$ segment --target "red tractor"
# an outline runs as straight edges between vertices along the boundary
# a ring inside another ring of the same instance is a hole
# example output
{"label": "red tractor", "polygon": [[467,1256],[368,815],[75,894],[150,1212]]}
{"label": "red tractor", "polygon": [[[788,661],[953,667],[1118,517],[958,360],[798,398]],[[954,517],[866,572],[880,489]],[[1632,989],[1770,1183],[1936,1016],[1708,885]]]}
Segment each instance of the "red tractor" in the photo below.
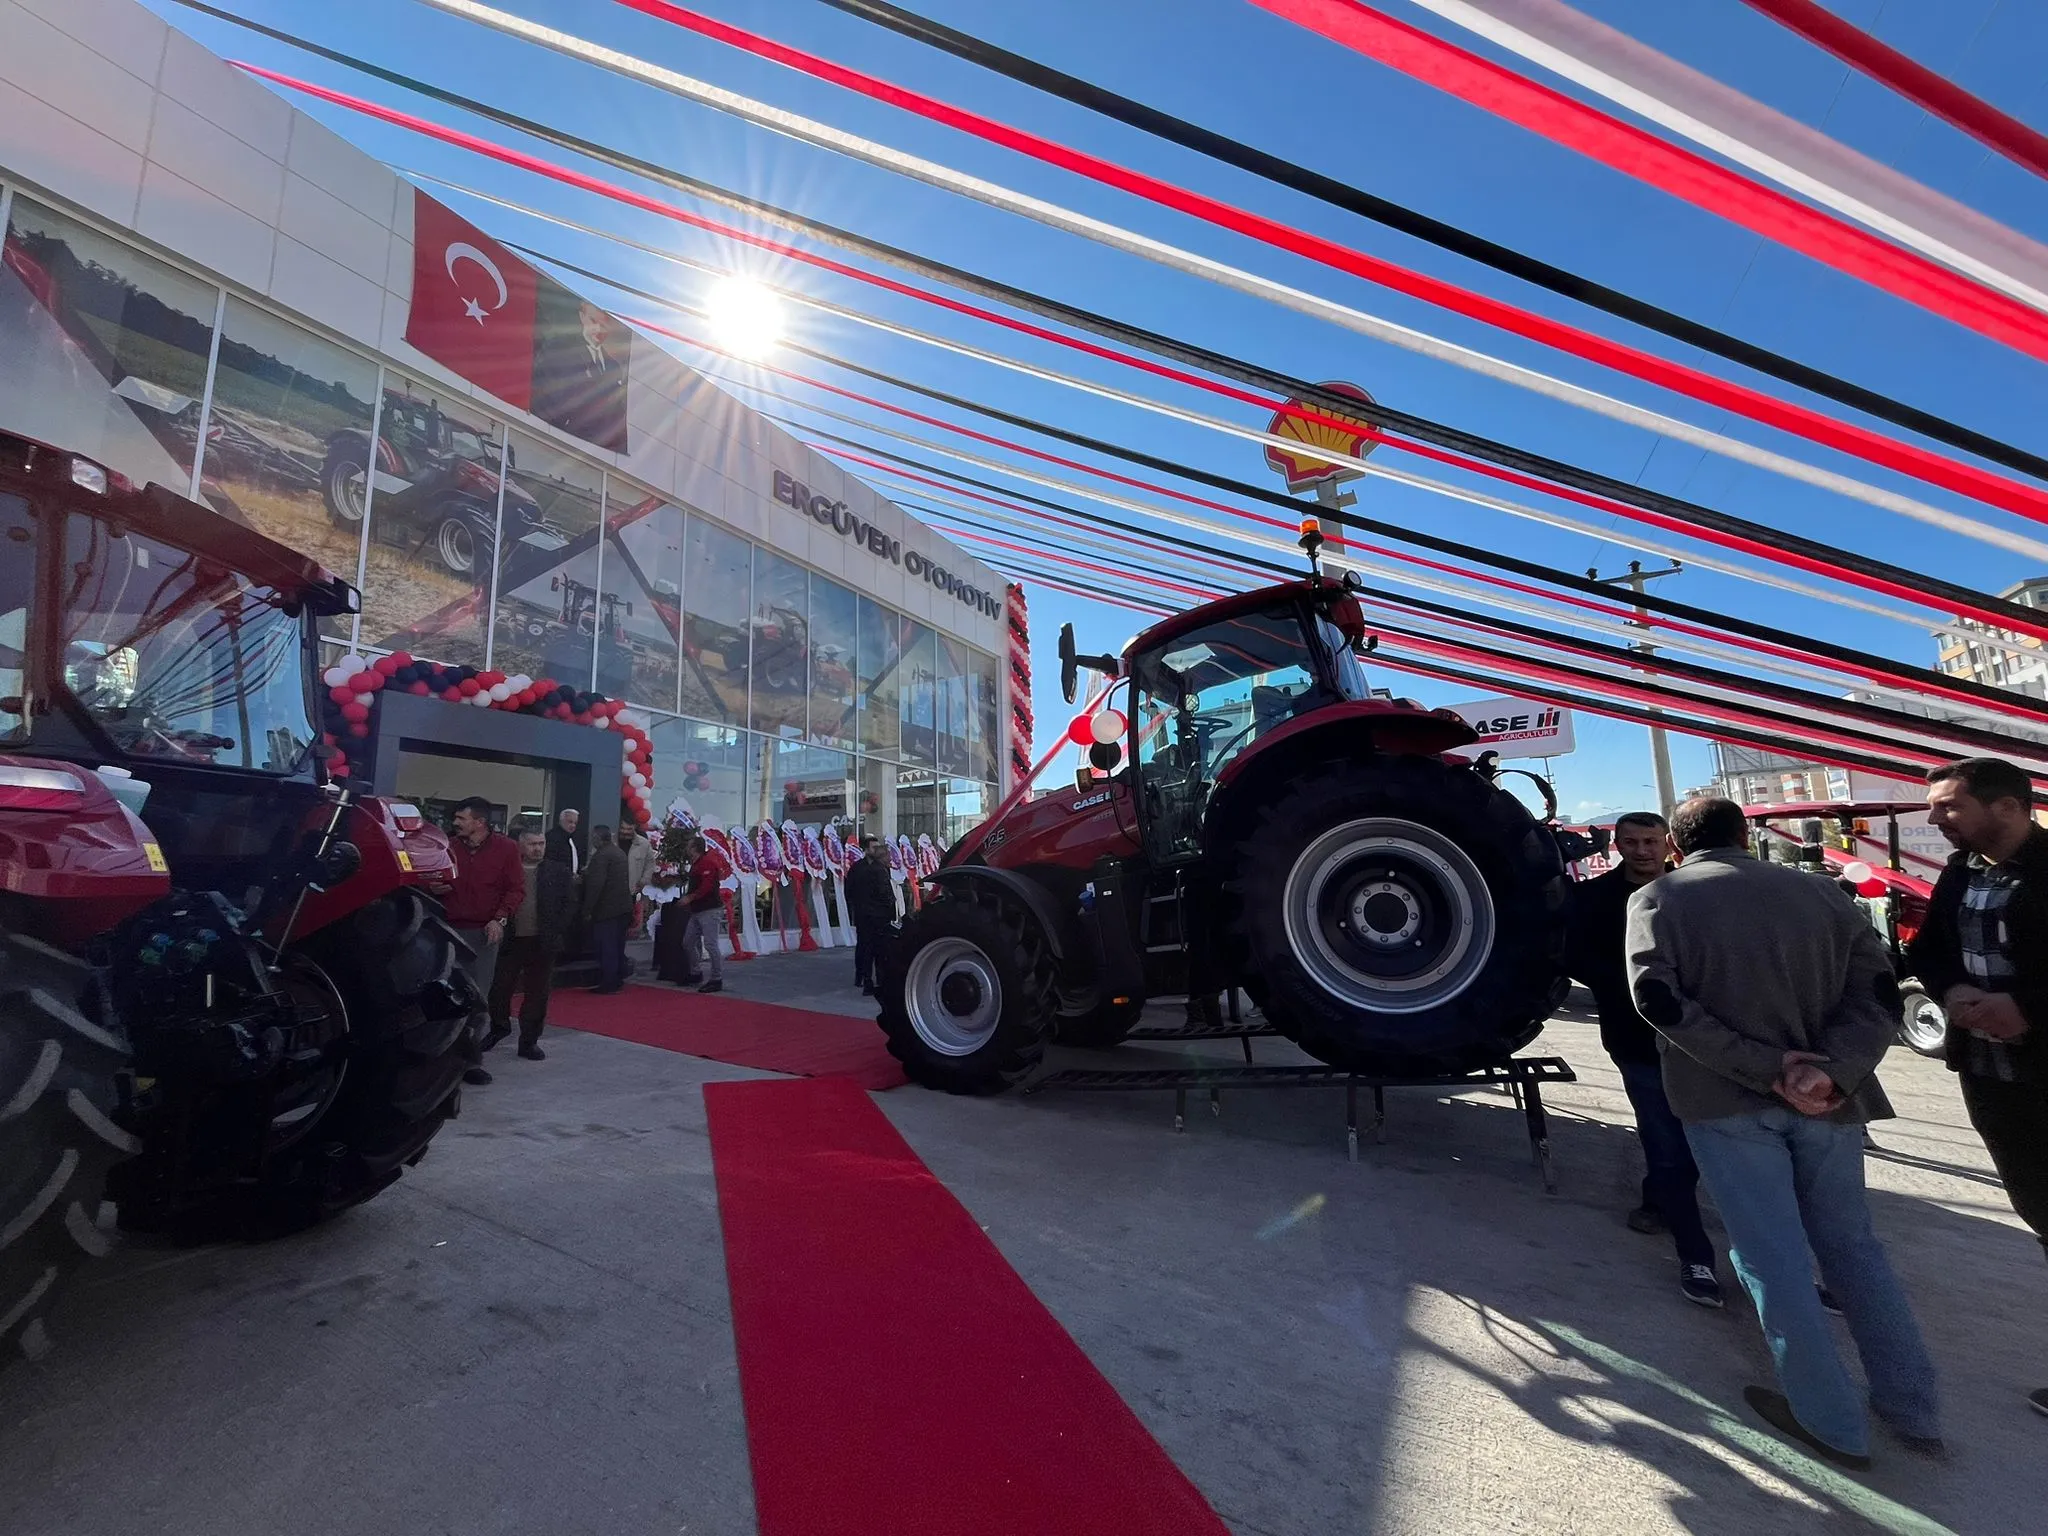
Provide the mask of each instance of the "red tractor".
{"label": "red tractor", "polygon": [[451,870],[446,841],[411,812],[323,783],[318,705],[319,619],[356,611],[357,592],[297,553],[157,485],[138,491],[89,460],[0,433],[0,1280],[0,1349],[41,1347],[43,1315],[70,1269],[110,1246],[112,1224],[179,1237],[268,1235],[302,1227],[375,1195],[418,1158],[457,1105],[462,1072],[476,1059],[475,996],[462,946],[434,900]]}
{"label": "red tractor", "polygon": [[1569,987],[1563,971],[1565,869],[1556,838],[1481,765],[1443,755],[1477,738],[1456,716],[1370,695],[1359,659],[1367,627],[1351,582],[1307,578],[1228,598],[1163,621],[1132,640],[1121,657],[1077,657],[1070,626],[1061,633],[1062,688],[1071,704],[1083,662],[1127,689],[1123,740],[1094,749],[1103,778],[1007,806],[951,849],[884,963],[879,1021],[910,1077],[929,1086],[970,1093],[997,1091],[1030,1075],[1050,1041],[1107,1046],[1124,1038],[1149,997],[1186,994],[1199,1005],[1239,986],[1277,1029],[1327,1064],[1377,1074],[1462,1072],[1503,1059],[1532,1038]]}

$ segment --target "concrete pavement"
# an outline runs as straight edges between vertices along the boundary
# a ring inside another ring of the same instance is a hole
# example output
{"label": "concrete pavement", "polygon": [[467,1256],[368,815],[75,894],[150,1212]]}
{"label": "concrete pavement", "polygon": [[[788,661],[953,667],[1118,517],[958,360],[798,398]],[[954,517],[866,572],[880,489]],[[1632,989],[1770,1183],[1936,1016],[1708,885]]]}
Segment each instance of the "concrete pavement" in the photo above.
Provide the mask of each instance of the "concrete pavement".
{"label": "concrete pavement", "polygon": [[[1870,1171],[1878,1217],[1944,1369],[1955,1461],[1928,1465],[1879,1438],[1877,1468],[1850,1479],[1789,1450],[1745,1419],[1739,1389],[1768,1375],[1756,1323],[1739,1299],[1716,1315],[1679,1299],[1668,1245],[1622,1226],[1639,1171],[1624,1095],[1584,1016],[1567,1013],[1538,1044],[1573,1061],[1583,1081],[1549,1093],[1561,1193],[1540,1193],[1518,1115],[1502,1093],[1391,1092],[1389,1141],[1345,1162],[1339,1093],[1234,1094],[1175,1137],[1167,1094],[961,1100],[905,1087],[878,1101],[1241,1536],[1343,1533],[1938,1531],[2004,1533],[2039,1528],[2048,1486],[2047,1426],[2020,1399],[2048,1379],[2048,1268],[2005,1204],[1943,1070],[1898,1052],[1883,1073],[1903,1118],[1879,1127]],[[754,1523],[700,1084],[755,1074],[603,1038],[555,1032],[545,1064],[508,1059],[398,1188],[327,1228],[263,1248],[126,1249],[76,1290],[51,1321],[60,1347],[40,1364],[0,1374],[0,1531],[16,1536],[154,1531],[231,1536],[386,1536],[386,1532],[747,1535]],[[732,992],[859,1013],[845,953],[758,960],[728,973]]]}

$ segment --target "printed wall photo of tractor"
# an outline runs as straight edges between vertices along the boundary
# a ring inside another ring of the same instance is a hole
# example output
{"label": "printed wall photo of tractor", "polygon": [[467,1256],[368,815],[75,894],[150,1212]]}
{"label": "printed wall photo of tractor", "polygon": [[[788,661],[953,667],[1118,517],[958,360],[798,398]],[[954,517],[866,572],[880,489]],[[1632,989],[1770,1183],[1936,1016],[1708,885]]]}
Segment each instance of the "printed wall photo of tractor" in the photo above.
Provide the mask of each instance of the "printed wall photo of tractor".
{"label": "printed wall photo of tractor", "polygon": [[1315,573],[1305,578],[1214,602],[1153,625],[1117,656],[1077,657],[1069,625],[1060,637],[1063,692],[1072,703],[1082,663],[1117,681],[1122,739],[1094,749],[1106,777],[1008,805],[950,849],[885,960],[879,1022],[909,1076],[924,1085],[966,1093],[995,1092],[1031,1076],[1049,1043],[1109,1046],[1125,1037],[1150,997],[1205,999],[1241,987],[1275,1028],[1324,1063],[1371,1074],[1459,1073],[1502,1061],[1534,1037],[1570,986],[1563,973],[1565,866],[1557,838],[1481,763],[1445,755],[1478,739],[1452,714],[1371,695],[1357,653],[1369,637],[1352,584]]}
{"label": "printed wall photo of tractor", "polygon": [[44,1315],[74,1267],[109,1247],[115,1227],[184,1238],[261,1237],[302,1228],[369,1198],[396,1180],[458,1108],[462,1072],[477,1059],[467,949],[443,920],[437,898],[453,876],[447,841],[412,812],[323,782],[318,703],[319,619],[357,611],[356,590],[292,550],[156,485],[140,492],[90,460],[0,433],[0,1353],[41,1348]]}
{"label": "printed wall photo of tractor", "polygon": [[[376,539],[415,550],[429,546],[442,568],[488,591],[500,536],[499,444],[443,413],[436,404],[387,390],[375,448],[366,433],[350,429],[330,439],[320,473],[323,502],[336,527],[359,530],[370,505],[371,474],[375,474]],[[547,522],[537,499],[511,475],[516,466],[507,447],[506,477],[502,492],[503,534],[510,544],[544,555],[559,551],[569,542],[567,534]]]}

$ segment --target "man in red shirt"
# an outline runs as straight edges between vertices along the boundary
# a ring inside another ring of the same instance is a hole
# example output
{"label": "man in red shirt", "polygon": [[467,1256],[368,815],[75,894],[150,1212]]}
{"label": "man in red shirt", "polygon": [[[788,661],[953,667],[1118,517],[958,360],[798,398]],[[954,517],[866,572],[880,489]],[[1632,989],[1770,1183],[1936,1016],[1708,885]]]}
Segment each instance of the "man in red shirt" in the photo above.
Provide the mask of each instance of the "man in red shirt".
{"label": "man in red shirt", "polygon": [[697,989],[702,993],[715,993],[723,990],[722,921],[721,881],[731,872],[724,858],[700,836],[691,840],[690,883],[681,901],[687,925],[684,936],[684,952],[693,958],[701,941],[705,952],[708,979]]}
{"label": "man in red shirt", "polygon": [[[470,968],[479,996],[489,998],[500,944],[525,897],[525,876],[517,843],[490,828],[491,804],[482,797],[469,797],[456,806],[451,851],[455,867],[455,884],[444,905],[448,922],[476,952]],[[466,1083],[478,1085],[492,1082],[492,1075],[478,1064],[464,1073]],[[480,1041],[488,1024],[488,1015],[472,1020],[473,1036]]]}

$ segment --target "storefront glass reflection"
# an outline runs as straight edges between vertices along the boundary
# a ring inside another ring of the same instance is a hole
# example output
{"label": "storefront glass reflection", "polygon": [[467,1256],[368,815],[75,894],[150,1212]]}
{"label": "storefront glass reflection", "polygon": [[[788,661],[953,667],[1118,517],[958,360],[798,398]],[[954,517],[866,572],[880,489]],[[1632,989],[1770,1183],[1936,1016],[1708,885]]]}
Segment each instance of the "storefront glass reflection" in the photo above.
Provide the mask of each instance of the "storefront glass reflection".
{"label": "storefront glass reflection", "polygon": [[681,703],[684,713],[730,725],[743,725],[747,718],[749,671],[749,628],[753,547],[747,541],[694,514],[686,522],[683,641],[681,665]]}
{"label": "storefront glass reflection", "polygon": [[636,493],[615,478],[607,482],[607,534],[601,569],[604,608],[619,625],[619,647],[598,649],[597,691],[666,712],[677,707],[685,519],[682,511],[656,497],[632,499]]}
{"label": "storefront glass reflection", "polygon": [[890,759],[901,756],[903,739],[900,711],[903,694],[902,649],[906,619],[864,596],[859,599],[859,638],[857,672],[859,691],[859,741],[862,749]]}
{"label": "storefront glass reflection", "polygon": [[[374,452],[367,434],[343,431],[327,444],[322,480],[329,515],[341,524],[367,513],[369,532],[364,567],[361,639],[368,645],[453,664],[482,665],[497,525],[501,441],[499,424],[439,388],[387,374]],[[367,480],[368,496],[355,494]]]}
{"label": "storefront glass reflection", "polygon": [[92,459],[140,484],[159,483],[181,494],[189,493],[219,290],[22,196],[12,202],[0,271],[0,427]]}
{"label": "storefront glass reflection", "polygon": [[[231,296],[226,304],[201,471],[203,494],[214,506],[231,506],[261,532],[307,554],[353,583],[357,578],[366,484],[358,448],[369,441],[377,392],[377,368],[367,360]],[[323,619],[325,632],[342,639],[353,631],[353,615]]]}
{"label": "storefront glass reflection", "polygon": [[752,614],[752,725],[763,733],[801,739],[805,732],[809,689],[808,668],[809,643],[808,574],[804,568],[763,548],[755,554]]}
{"label": "storefront glass reflection", "polygon": [[902,754],[907,761],[928,768],[935,760],[936,738],[938,653],[934,633],[926,626],[907,619],[901,621],[904,633],[900,706]]}
{"label": "storefront glass reflection", "polygon": [[815,574],[810,577],[810,671],[809,738],[820,745],[851,748],[857,745],[858,641],[859,600],[851,590]]}
{"label": "storefront glass reflection", "polygon": [[540,441],[514,432],[499,535],[496,616],[491,666],[506,673],[551,678],[583,690],[591,686],[594,647],[614,673],[628,664],[622,599],[599,603],[598,547],[603,472]]}
{"label": "storefront glass reflection", "polygon": [[700,823],[725,829],[735,825],[751,826],[757,819],[759,773],[753,750],[754,737],[734,728],[687,720],[670,719],[656,723],[649,731],[654,744],[655,792],[651,798],[658,822],[679,797]]}

